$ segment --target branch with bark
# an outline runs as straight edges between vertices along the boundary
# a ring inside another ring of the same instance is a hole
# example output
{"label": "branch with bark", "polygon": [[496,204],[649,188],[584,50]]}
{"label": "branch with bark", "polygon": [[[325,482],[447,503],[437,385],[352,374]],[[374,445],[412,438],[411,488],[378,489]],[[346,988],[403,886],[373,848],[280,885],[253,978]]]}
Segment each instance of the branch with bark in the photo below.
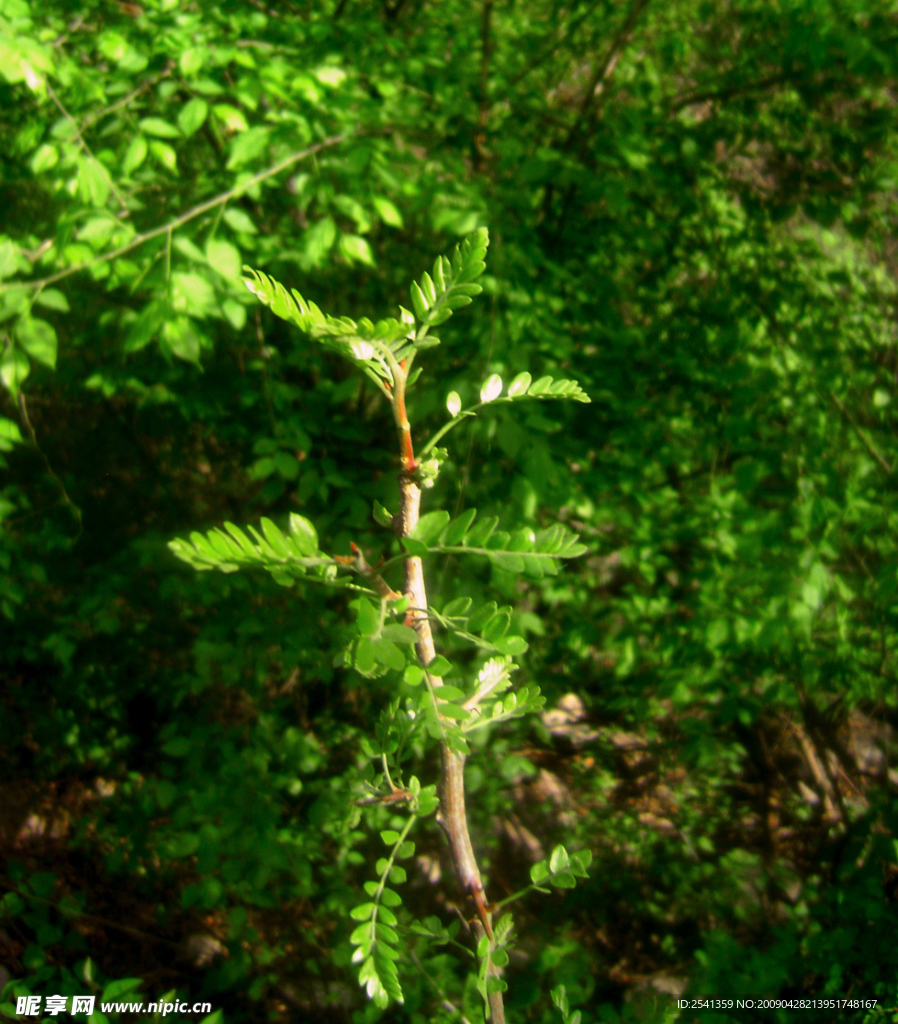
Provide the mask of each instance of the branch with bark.
{"label": "branch with bark", "polygon": [[[441,745],[441,769],[439,822],[447,838],[453,863],[461,888],[475,904],[478,916],[472,923],[472,930],[478,943],[485,934],[493,939],[492,918],[470,836],[467,819],[464,784],[464,757],[453,752],[444,740]],[[400,480],[400,511],[396,523],[399,538],[410,537],[420,517],[421,489],[413,475],[415,466],[411,436],[404,401],[407,378],[404,368],[397,367],[398,374],[394,373],[393,405],[398,431],[403,470]],[[410,601],[409,621],[418,635],[417,656],[427,676],[428,685],[438,698],[442,679],[427,672],[427,667],[437,658],[428,611],[427,596],[421,557],[414,556],[405,562],[405,592]],[[503,992],[492,992],[488,995],[490,1019],[494,1024],[505,1024]],[[499,970],[491,964],[491,973],[498,977]]]}

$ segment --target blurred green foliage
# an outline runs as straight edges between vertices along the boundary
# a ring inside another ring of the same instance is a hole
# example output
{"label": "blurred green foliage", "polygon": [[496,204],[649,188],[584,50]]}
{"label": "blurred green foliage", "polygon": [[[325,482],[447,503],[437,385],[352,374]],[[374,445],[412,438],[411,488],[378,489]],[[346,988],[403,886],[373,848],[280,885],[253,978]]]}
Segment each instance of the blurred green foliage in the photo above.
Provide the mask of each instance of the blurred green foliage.
{"label": "blurred green foliage", "polygon": [[[469,778],[471,814],[493,892],[514,892],[557,840],[593,851],[593,880],[570,897],[530,902],[518,916],[522,956],[508,966],[510,1020],[557,1021],[549,990],[593,1020],[649,1020],[668,1010],[672,994],[879,999],[877,1010],[849,1009],[843,1019],[895,1020],[895,809],[890,769],[895,709],[896,516],[895,143],[898,10],[892,0],[679,0],[666,4],[534,0],[283,4],[0,0],[0,615],[1,962],[11,977],[0,1012],[24,992],[77,992],[89,959],[99,981],[143,977],[146,997],[176,989],[224,1008],[226,1020],[378,1018],[348,978],[352,906],[395,816],[378,807],[357,824],[352,785],[369,764],[358,744],[392,694],[383,678],[361,679],[344,666],[346,600],[257,578],[189,573],[164,546],[177,533],[301,511],[346,555],[351,541],[378,557],[372,503],[395,509],[392,424],[360,380],[257,306],[238,278],[249,262],[342,316],[393,309],[435,253],[481,225],[491,230],[486,297],[457,317],[410,401],[414,421],[438,430],[451,391],[468,407],[490,374],[576,377],[593,404],[523,404],[460,425],[429,506],[499,516],[501,528],[566,523],[591,549],[561,575],[536,582],[449,556],[430,581],[435,604],[500,595],[530,646],[523,681],[537,681],[558,717],[483,735]],[[402,1011],[413,1020],[451,1020],[450,1003],[476,1021],[479,997],[446,957],[428,955]],[[427,915],[442,848],[438,833],[420,833],[409,901]],[[222,950],[203,964],[176,952],[195,933],[213,935]]]}

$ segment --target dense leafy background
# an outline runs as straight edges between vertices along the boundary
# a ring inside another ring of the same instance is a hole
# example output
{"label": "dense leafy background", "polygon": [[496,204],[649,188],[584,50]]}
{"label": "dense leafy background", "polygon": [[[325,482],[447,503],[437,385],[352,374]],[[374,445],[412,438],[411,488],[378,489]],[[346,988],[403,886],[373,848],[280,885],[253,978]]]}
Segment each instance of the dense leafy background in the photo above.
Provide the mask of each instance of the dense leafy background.
{"label": "dense leafy background", "polygon": [[[248,575],[193,574],[165,548],[175,534],[301,510],[333,552],[386,551],[391,539],[371,518],[372,500],[395,508],[397,462],[387,408],[359,378],[261,308],[238,280],[242,262],[293,283],[331,314],[392,315],[432,257],[481,224],[492,233],[484,296],[446,327],[410,402],[419,436],[440,426],[451,389],[470,402],[490,373],[576,377],[593,404],[510,408],[461,428],[428,508],[475,506],[513,525],[567,522],[590,544],[590,555],[539,586],[464,560],[429,565],[436,604],[464,594],[516,605],[516,629],[531,641],[525,672],[556,707],[543,721],[495,732],[470,759],[471,817],[493,894],[513,892],[556,840],[591,849],[598,863],[586,889],[519,909],[520,947],[508,970],[510,1020],[556,1020],[547,990],[558,981],[593,1020],[647,1020],[675,994],[878,997],[881,1011],[852,1018],[896,1019],[895,789],[896,433],[895,225],[898,7],[892,0],[674,0],[665,4],[522,0],[198,4],[0,0],[0,519],[0,909],[0,963],[23,992],[82,992],[89,957],[98,993],[110,979],[142,978],[147,999],[172,989],[214,1002],[228,1021],[377,1019],[351,977],[348,918],[390,815],[352,816],[352,784],[367,761],[359,743],[392,693],[390,679],[363,680],[342,666],[346,601]],[[452,958],[408,964],[405,1020],[451,1019],[449,1001],[477,1019],[477,996]],[[407,903],[451,920],[449,868],[437,830],[421,836]]]}

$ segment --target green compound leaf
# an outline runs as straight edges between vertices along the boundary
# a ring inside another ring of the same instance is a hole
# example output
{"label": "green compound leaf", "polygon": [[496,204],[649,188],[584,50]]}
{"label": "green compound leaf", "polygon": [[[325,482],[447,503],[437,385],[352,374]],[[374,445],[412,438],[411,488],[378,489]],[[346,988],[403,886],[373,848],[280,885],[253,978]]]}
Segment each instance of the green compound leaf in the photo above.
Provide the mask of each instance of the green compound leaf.
{"label": "green compound leaf", "polygon": [[516,655],[524,652],[528,646],[521,636],[505,636],[511,620],[511,609],[507,607],[499,608],[495,602],[488,602],[468,614],[471,604],[471,598],[461,598],[447,604],[441,612],[431,606],[430,614],[435,621],[458,637],[483,650],[497,652],[503,655]]}
{"label": "green compound leaf", "polygon": [[474,232],[455,248],[449,257],[440,256],[435,260],[431,274],[424,273],[419,282],[413,282],[410,289],[412,304],[421,325],[415,343],[422,343],[429,329],[446,321],[455,310],[469,304],[482,290],[481,285],[473,283],[485,270],[484,260],[489,242],[488,229],[482,228]]}
{"label": "green compound leaf", "polygon": [[[414,844],[405,838],[422,811],[419,804],[401,833],[391,829],[383,830],[380,836],[386,844],[393,847],[390,856],[378,859],[376,869],[380,880],[364,884],[366,893],[373,898],[350,911],[352,919],[364,922],[350,935],[350,942],[357,947],[352,959],[354,963],[361,963],[359,979],[369,998],[380,1008],[386,1008],[392,1000],[401,1004],[404,1000],[395,962],[399,957],[399,937],[394,928],[400,923],[394,909],[402,906],[402,899],[395,890],[387,886],[388,880],[393,886],[406,881],[406,872],[394,863],[396,859],[409,856],[414,852]],[[419,801],[426,791],[417,793]]]}
{"label": "green compound leaf", "polygon": [[[449,257],[441,256],[435,260],[432,275],[427,273],[410,287],[414,314],[400,307],[400,319],[388,318],[374,323],[365,317],[357,321],[347,317],[335,317],[324,314],[316,304],[307,300],[295,289],[289,289],[265,272],[245,265],[244,283],[256,298],[280,317],[297,326],[309,336],[360,365],[388,397],[392,397],[393,377],[397,362],[408,356],[413,360],[416,350],[439,345],[439,339],[429,334],[430,329],[448,319],[454,310],[468,304],[483,288],[474,282],[485,268],[484,259],[489,241],[487,229],[479,229],[457,246]],[[365,247],[365,261],[370,260],[370,253],[363,239],[357,238],[355,248]],[[420,323],[416,331],[415,313]]]}
{"label": "green compound leaf", "polygon": [[488,405],[497,405],[518,401],[526,398],[543,399],[569,399],[589,404],[591,400],[576,381],[567,379],[555,380],[550,376],[545,376],[532,383],[530,374],[525,371],[517,375],[512,381],[505,396],[501,396],[503,385],[501,377],[497,374],[490,376],[480,390],[480,402],[466,409],[462,409],[460,399],[455,391],[450,394],[447,407],[452,417],[420,450],[421,457],[426,456],[430,451],[445,435],[468,417],[475,416]]}
{"label": "green compound leaf", "polygon": [[471,631],[478,632],[484,628],[486,624],[494,618],[499,610],[495,601],[486,602],[486,603],[479,608],[468,618],[467,625]]}
{"label": "green compound leaf", "polygon": [[411,346],[408,342],[409,325],[393,318],[374,322],[364,317],[357,322],[347,317],[326,316],[315,303],[305,300],[295,288],[290,291],[282,284],[262,271],[244,265],[244,282],[249,291],[276,315],[297,326],[311,338],[366,368],[381,380],[392,383],[392,374],[386,352],[390,352],[395,359],[400,359]]}
{"label": "green compound leaf", "polygon": [[557,845],[553,850],[549,859],[540,861],[531,868],[531,882],[543,891],[549,891],[544,888],[547,882],[559,888],[567,889],[576,887],[576,877],[584,878],[588,877],[586,869],[593,858],[589,850],[569,854],[563,845]]}
{"label": "green compound leaf", "polygon": [[426,523],[404,547],[412,554],[425,554],[423,542],[430,553],[476,554],[486,557],[498,567],[508,572],[535,578],[557,574],[560,568],[560,560],[578,557],[588,550],[586,546],[579,543],[577,535],[559,522],[537,532],[527,527],[512,534],[497,530],[498,517],[487,517],[474,524],[476,510],[470,509],[450,521],[446,512],[433,512],[422,518]]}
{"label": "green compound leaf", "polygon": [[[529,374],[519,374],[509,388],[509,397],[515,399],[526,397],[544,399],[567,399],[587,403],[592,401],[576,381],[567,379],[555,380],[550,376],[544,376],[529,385]],[[515,393],[511,395],[514,387]]]}
{"label": "green compound leaf", "polygon": [[[262,568],[271,573],[278,584],[287,585],[302,577],[320,580],[333,573],[335,560],[322,554],[317,548],[317,535],[313,525],[303,517],[293,513],[290,518],[289,533],[284,534],[274,522],[266,518],[261,519],[261,533],[252,527],[247,527],[247,532],[230,522],[205,534],[192,532],[188,541],[177,539],[170,541],[168,545],[173,554],[199,571],[217,570],[228,574],[244,567]],[[340,585],[336,578],[332,583]]]}

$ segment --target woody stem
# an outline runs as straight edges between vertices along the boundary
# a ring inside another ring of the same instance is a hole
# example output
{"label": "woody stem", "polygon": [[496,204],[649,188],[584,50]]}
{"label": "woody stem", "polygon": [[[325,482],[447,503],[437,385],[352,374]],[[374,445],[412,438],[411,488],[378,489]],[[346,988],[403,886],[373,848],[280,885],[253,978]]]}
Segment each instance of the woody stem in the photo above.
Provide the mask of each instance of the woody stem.
{"label": "woody stem", "polygon": [[[457,876],[465,893],[473,898],[481,917],[473,921],[472,928],[477,941],[486,933],[492,938],[492,928],[481,876],[471,842],[467,821],[464,786],[464,756],[454,753],[445,741],[441,745],[441,775],[438,820],[446,835]],[[396,520],[399,537],[408,537],[416,526],[420,513],[421,489],[410,473],[415,469],[411,435],[405,408],[405,374],[394,361],[393,409],[399,433],[403,470],[400,480],[401,498],[400,513]],[[433,636],[427,612],[427,598],[421,558],[414,556],[405,561],[405,591],[410,600],[409,623],[415,628],[418,638],[416,649],[419,661],[425,670],[436,656]],[[490,1021],[494,1024],[506,1024],[502,992],[491,992],[488,996]],[[438,699],[442,678],[428,674],[428,680]],[[490,973],[499,974],[493,966]]]}
{"label": "woody stem", "polygon": [[392,400],[392,407],[395,421],[399,432],[400,448],[400,454],[403,474],[410,474],[415,471],[416,466],[410,428],[406,410],[405,396],[407,376],[404,359],[402,367],[387,349],[387,354],[393,379]]}

